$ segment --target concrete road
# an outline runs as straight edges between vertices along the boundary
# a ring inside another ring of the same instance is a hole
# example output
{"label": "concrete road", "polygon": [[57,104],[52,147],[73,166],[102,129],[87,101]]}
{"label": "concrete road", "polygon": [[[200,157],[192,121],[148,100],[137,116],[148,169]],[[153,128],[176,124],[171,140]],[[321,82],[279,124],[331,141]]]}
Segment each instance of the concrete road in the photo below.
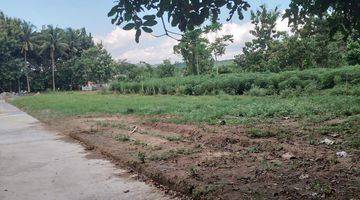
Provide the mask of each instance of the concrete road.
{"label": "concrete road", "polygon": [[65,142],[60,134],[48,130],[43,127],[39,121],[14,107],[0,100],[0,200],[7,200],[98,200],[118,200],[125,199],[129,200],[142,199],[169,199],[160,191],[155,188],[144,183],[125,176],[126,172],[117,168],[107,160],[101,159],[89,159],[85,157],[88,154],[81,145],[75,142]]}

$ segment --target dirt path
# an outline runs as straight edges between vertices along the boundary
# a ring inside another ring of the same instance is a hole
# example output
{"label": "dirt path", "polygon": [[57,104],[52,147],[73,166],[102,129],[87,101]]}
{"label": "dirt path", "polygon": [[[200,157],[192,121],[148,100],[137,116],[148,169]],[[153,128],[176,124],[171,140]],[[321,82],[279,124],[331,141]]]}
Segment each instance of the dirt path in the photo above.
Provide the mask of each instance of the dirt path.
{"label": "dirt path", "polygon": [[30,200],[49,199],[108,199],[170,199],[160,191],[153,187],[129,177],[125,171],[117,168],[107,160],[101,159],[89,159],[85,156],[89,155],[80,144],[73,142],[67,142],[63,140],[63,136],[57,134],[44,128],[39,121],[20,111],[16,108],[0,100],[0,199],[5,200],[9,200],[26,199]]}

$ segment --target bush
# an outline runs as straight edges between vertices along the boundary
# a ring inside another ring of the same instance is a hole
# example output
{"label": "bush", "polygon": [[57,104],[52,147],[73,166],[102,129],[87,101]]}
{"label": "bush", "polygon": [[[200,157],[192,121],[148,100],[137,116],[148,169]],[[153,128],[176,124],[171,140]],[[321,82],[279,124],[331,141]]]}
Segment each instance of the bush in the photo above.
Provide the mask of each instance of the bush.
{"label": "bush", "polygon": [[265,89],[257,87],[259,86],[256,86],[252,87],[249,91],[245,92],[246,95],[255,96],[266,96],[268,93],[269,92]]}
{"label": "bush", "polygon": [[344,85],[353,86],[360,83],[360,67],[357,65],[338,68],[319,68],[300,71],[297,70],[278,73],[263,72],[251,73],[241,73],[223,74],[216,76],[207,75],[180,77],[154,78],[139,82],[119,82],[111,85],[111,90],[117,91],[124,94],[131,93],[139,93],[147,95],[165,94],[174,95],[172,94],[183,95],[200,95],[217,94],[221,92],[232,95],[240,95],[245,94],[258,96],[259,95],[266,95],[277,94],[288,95],[286,94],[298,95],[302,93],[312,93],[324,89],[330,89],[335,87]]}

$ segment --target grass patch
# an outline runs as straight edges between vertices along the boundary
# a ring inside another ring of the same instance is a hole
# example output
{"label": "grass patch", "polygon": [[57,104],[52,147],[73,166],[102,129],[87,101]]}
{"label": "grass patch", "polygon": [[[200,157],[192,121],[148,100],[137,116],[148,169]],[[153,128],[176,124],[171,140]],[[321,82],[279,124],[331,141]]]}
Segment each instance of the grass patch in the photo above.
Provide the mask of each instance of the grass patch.
{"label": "grass patch", "polygon": [[164,152],[160,154],[156,154],[151,156],[149,159],[153,161],[159,161],[171,159],[175,158],[182,155],[189,155],[195,153],[195,151],[190,149],[187,149],[181,148],[179,149],[172,150],[174,149],[172,149]]}
{"label": "grass patch", "polygon": [[247,130],[247,135],[248,133],[249,137],[255,138],[259,138],[270,137],[274,136],[275,134],[269,131],[264,131],[259,129],[253,128],[251,128]]}
{"label": "grass patch", "polygon": [[[51,116],[57,117],[85,115],[97,116],[104,115],[124,114],[129,113],[128,108],[133,108],[131,115],[146,115],[154,118],[158,115],[171,115],[175,118],[165,120],[172,122],[181,123],[200,123],[217,124],[219,120],[228,117],[227,124],[238,124],[255,123],[267,121],[284,117],[290,117],[293,119],[307,119],[311,122],[315,119],[321,118],[327,115],[326,119],[338,117],[346,117],[360,114],[360,96],[321,95],[299,96],[284,98],[277,96],[267,96],[261,97],[239,96],[222,95],[216,96],[151,96],[129,95],[120,95],[114,94],[104,95],[92,93],[62,92],[60,93],[52,93],[18,98],[12,101],[13,104],[40,118],[47,118]],[[124,127],[120,123],[118,127]],[[53,116],[51,113],[57,113]]]}
{"label": "grass patch", "polygon": [[131,140],[131,138],[130,137],[126,135],[120,135],[122,134],[115,136],[114,140],[115,139],[117,141],[122,142],[126,142]]}

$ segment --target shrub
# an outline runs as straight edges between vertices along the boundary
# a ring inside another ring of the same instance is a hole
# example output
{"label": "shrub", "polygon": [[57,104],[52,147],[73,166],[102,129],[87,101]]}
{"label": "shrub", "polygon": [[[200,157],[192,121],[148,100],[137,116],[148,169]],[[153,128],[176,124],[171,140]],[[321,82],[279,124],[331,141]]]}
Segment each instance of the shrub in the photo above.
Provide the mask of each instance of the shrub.
{"label": "shrub", "polygon": [[284,94],[282,95],[291,94],[312,93],[324,89],[329,89],[346,84],[347,85],[356,85],[360,83],[360,67],[357,65],[338,68],[318,68],[299,71],[300,70],[281,72],[282,73],[258,72],[237,73],[229,74],[222,74],[217,76],[207,75],[180,77],[154,78],[139,82],[120,82],[112,84],[110,89],[124,94],[133,93],[139,93],[147,95],[165,94],[174,95],[172,94],[183,95],[202,95],[215,94],[222,92],[232,95],[239,95],[246,94],[258,96],[259,95]]}
{"label": "shrub", "polygon": [[267,94],[267,90],[262,88],[257,87],[259,86],[256,86],[252,87],[249,91],[245,92],[246,95],[255,96],[266,96]]}

